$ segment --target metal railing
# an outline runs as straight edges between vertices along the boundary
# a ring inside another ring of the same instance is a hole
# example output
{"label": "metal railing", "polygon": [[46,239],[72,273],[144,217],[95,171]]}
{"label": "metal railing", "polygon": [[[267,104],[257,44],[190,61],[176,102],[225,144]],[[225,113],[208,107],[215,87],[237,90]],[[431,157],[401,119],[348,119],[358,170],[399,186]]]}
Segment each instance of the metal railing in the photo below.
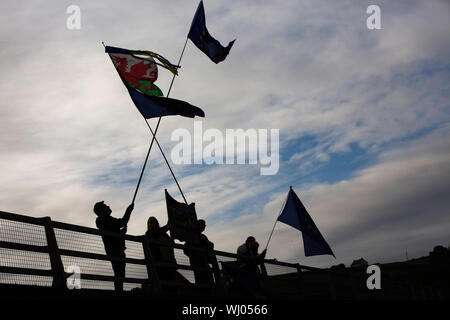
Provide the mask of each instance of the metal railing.
{"label": "metal railing", "polygon": [[[224,281],[222,262],[234,261],[239,257],[235,254],[216,250],[209,252],[205,249],[176,243],[168,243],[150,240],[144,236],[125,235],[82,226],[53,221],[48,217],[38,218],[4,212],[0,211],[0,284],[11,284],[41,286],[50,286],[56,288],[67,288],[67,278],[73,274],[66,272],[69,266],[75,265],[81,269],[82,289],[100,289],[113,290],[113,282],[119,279],[114,276],[110,261],[121,261],[126,263],[126,276],[122,279],[125,290],[137,289],[150,291],[154,293],[163,292],[165,288],[172,287],[183,293],[183,288],[209,290],[207,294],[225,295],[227,285]],[[269,289],[271,279],[284,274],[298,274],[297,281],[288,280],[286,286],[279,292],[272,290],[274,294],[295,294],[299,292],[299,285],[302,271],[320,270],[312,267],[265,259],[258,262],[262,280]],[[125,258],[110,256],[105,253],[101,236],[115,237],[125,239],[127,249]],[[166,246],[173,247],[177,263],[164,263],[156,261],[151,254],[150,245]],[[210,257],[208,267],[190,266],[188,257],[182,253],[186,250],[203,252]],[[180,277],[171,281],[161,279],[157,271],[161,268],[173,268]],[[208,273],[211,283],[195,283],[193,274],[197,271]]]}
{"label": "metal railing", "polygon": [[[229,292],[229,285],[223,265],[227,262],[235,261],[240,258],[237,254],[216,250],[208,252],[204,249],[177,243],[168,243],[151,240],[144,236],[125,235],[76,225],[53,221],[49,217],[39,218],[9,213],[0,211],[0,290],[2,285],[21,285],[39,287],[67,288],[67,280],[74,275],[67,270],[71,266],[79,266],[82,289],[93,289],[114,290],[114,281],[118,280],[112,269],[111,261],[121,261],[126,263],[126,272],[123,281],[125,290],[135,290],[159,294],[166,293],[192,296],[197,291],[199,295],[226,296]],[[267,295],[274,298],[291,299],[303,298],[334,299],[383,299],[390,298],[431,299],[448,298],[450,291],[447,286],[437,287],[424,286],[420,284],[410,284],[393,279],[383,278],[383,292],[370,292],[365,285],[367,275],[363,271],[354,274],[337,270],[328,270],[273,260],[264,259],[257,261],[261,281]],[[105,253],[102,236],[115,237],[125,239],[127,249],[125,258],[110,256]],[[153,258],[150,249],[152,245],[171,247],[175,252],[176,263],[163,263]],[[202,252],[210,257],[206,267],[192,266],[188,257],[184,254],[185,250]],[[161,277],[158,271],[162,269],[174,269],[178,277],[169,281]],[[210,281],[199,283],[195,282],[195,272],[207,273]]]}

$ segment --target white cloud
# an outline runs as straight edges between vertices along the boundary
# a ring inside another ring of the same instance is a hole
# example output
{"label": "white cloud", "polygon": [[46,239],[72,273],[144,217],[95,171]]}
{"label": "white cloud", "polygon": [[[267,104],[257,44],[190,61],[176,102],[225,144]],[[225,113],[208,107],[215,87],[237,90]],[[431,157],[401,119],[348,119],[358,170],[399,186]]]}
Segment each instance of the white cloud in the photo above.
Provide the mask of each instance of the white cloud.
{"label": "white cloud", "polygon": [[[365,26],[365,4],[358,1],[251,1],[205,2],[209,31],[223,43],[238,38],[226,62],[215,65],[189,42],[182,63],[182,68],[173,88],[172,96],[186,100],[205,109],[204,128],[280,128],[280,150],[289,145],[290,160],[281,158],[280,166],[302,168],[288,176],[261,177],[256,166],[218,166],[206,169],[193,166],[174,166],[176,173],[189,201],[195,201],[200,216],[210,218],[209,230],[219,249],[234,250],[250,232],[262,240],[267,237],[284,194],[279,193],[289,178],[300,182],[302,175],[333,159],[331,153],[347,151],[353,142],[380,155],[379,164],[358,173],[357,177],[331,185],[300,185],[305,192],[304,199],[330,243],[336,242],[336,251],[346,259],[370,246],[372,258],[382,257],[379,235],[366,228],[374,221],[381,227],[393,219],[402,228],[399,236],[389,235],[403,245],[411,231],[401,224],[410,220],[404,213],[412,209],[408,203],[422,193],[429,199],[440,196],[448,168],[447,155],[442,153],[449,136],[445,131],[439,139],[444,148],[426,149],[434,142],[418,140],[412,149],[386,152],[383,146],[426,129],[444,127],[449,121],[449,81],[448,58],[450,54],[448,2],[437,1],[381,1],[383,31],[368,31]],[[125,4],[121,1],[96,2],[78,1],[82,12],[82,30],[70,31],[65,28],[66,4],[53,2],[2,3],[0,36],[2,80],[0,84],[0,210],[39,216],[48,215],[57,220],[93,226],[92,204],[99,200],[109,201],[116,215],[120,214],[130,201],[149,141],[149,132],[129,98],[101,45],[102,39],[109,45],[153,50],[176,62],[198,2],[174,1],[159,4],[136,1]],[[177,191],[156,147],[152,152],[129,229],[133,233],[143,233],[147,216],[154,215],[165,222],[164,187],[176,196]],[[299,233],[285,228],[274,234],[274,245],[281,257],[297,260]],[[192,128],[192,119],[163,118],[158,138],[169,156],[170,134],[176,127]],[[444,224],[432,225],[446,213],[441,208],[422,230],[423,251]],[[352,228],[368,232],[365,242],[346,241],[343,235]],[[305,136],[314,137],[317,144],[308,151],[294,142]],[[171,76],[160,71],[159,85],[166,92]],[[351,223],[345,225],[337,215],[347,216]],[[394,258],[398,247],[385,254]],[[276,237],[283,243],[284,247],[275,244]]]}

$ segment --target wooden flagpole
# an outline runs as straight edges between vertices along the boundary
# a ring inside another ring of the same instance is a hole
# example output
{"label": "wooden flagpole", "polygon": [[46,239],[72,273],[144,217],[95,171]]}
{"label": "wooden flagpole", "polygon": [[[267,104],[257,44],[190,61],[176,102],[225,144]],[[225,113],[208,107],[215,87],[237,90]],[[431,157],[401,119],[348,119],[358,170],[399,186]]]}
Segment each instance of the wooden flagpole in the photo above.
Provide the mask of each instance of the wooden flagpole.
{"label": "wooden flagpole", "polygon": [[287,200],[289,196],[289,192],[292,190],[292,186],[290,186],[290,189],[288,193],[278,215],[271,232],[265,248],[266,249],[267,249],[272,236],[277,222],[278,222],[278,219],[282,212],[286,204]]}

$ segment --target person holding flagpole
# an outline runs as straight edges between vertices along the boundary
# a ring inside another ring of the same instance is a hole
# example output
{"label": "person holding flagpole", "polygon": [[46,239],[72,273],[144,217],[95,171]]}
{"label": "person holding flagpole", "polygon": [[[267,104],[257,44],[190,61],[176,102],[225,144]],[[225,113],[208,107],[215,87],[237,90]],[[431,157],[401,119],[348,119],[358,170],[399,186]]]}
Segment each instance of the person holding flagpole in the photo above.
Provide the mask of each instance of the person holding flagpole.
{"label": "person holding flagpole", "polygon": [[[102,201],[96,203],[93,209],[94,213],[98,216],[96,220],[96,224],[99,230],[104,231],[115,232],[122,235],[126,234],[128,221],[129,221],[131,213],[134,208],[134,204],[130,204],[127,208],[122,218],[117,218],[111,217],[112,209]],[[125,238],[118,236],[102,235],[105,251],[108,256],[121,259],[125,259]],[[123,291],[123,279],[125,276],[125,272],[126,262],[124,261],[113,259],[111,262],[115,277],[114,286],[116,291]]]}
{"label": "person holding flagpole", "polygon": [[259,244],[253,236],[249,236],[246,240],[245,243],[238,247],[237,252],[237,262],[239,265],[237,276],[238,281],[243,289],[244,289],[256,297],[262,297],[267,295],[267,294],[261,285],[261,273],[259,266],[264,260],[267,251],[266,249],[262,252],[258,254]]}

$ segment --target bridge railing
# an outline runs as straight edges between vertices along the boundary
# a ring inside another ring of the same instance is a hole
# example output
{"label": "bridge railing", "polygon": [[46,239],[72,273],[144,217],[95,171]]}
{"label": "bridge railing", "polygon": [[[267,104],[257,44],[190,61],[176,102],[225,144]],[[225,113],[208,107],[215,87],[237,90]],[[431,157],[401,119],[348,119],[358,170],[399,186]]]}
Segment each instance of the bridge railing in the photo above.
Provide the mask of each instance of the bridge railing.
{"label": "bridge railing", "polygon": [[[184,250],[197,251],[206,251],[204,249],[177,243],[171,244],[150,240],[143,236],[125,235],[82,226],[53,221],[49,217],[37,218],[0,211],[0,284],[9,284],[43,286],[61,288],[67,288],[67,278],[73,276],[68,271],[72,265],[81,270],[80,278],[83,289],[96,289],[113,290],[115,278],[110,261],[121,261],[126,263],[126,273],[123,281],[125,290],[137,289],[159,292],[168,287],[173,287],[180,292],[185,288],[209,289],[212,294],[222,295],[225,291],[227,284],[224,280],[222,266],[222,262],[234,261],[239,257],[235,254],[216,250],[208,253],[210,257],[209,268],[201,268],[190,265],[189,258],[184,254]],[[273,276],[296,272],[299,280],[303,270],[319,270],[315,268],[271,260],[262,260],[259,266],[263,279],[268,287]],[[106,255],[101,235],[126,239],[126,258]],[[150,245],[171,246],[175,253],[176,263],[165,264],[156,261],[151,254]],[[277,284],[281,294],[292,294],[299,291],[298,281],[287,280],[285,286],[279,286],[280,280]],[[161,279],[156,271],[162,268],[174,268],[180,277],[171,281]],[[195,272],[207,272],[212,282],[199,284],[195,282]]]}

